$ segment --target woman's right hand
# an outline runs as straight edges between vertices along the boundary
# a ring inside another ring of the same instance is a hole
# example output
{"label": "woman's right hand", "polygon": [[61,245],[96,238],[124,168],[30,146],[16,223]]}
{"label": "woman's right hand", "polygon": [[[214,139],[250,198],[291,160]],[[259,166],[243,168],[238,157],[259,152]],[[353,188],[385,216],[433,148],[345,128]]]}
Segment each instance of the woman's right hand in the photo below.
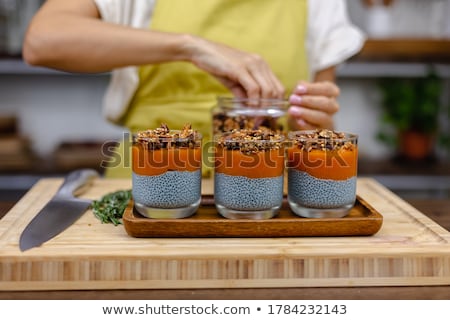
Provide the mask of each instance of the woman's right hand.
{"label": "woman's right hand", "polygon": [[184,48],[188,53],[188,60],[198,67],[214,76],[233,93],[236,97],[246,97],[255,99],[260,98],[283,98],[285,91],[284,87],[272,71],[266,61],[260,56],[253,53],[249,53],[221,44],[209,41],[198,37],[187,35],[187,39]]}

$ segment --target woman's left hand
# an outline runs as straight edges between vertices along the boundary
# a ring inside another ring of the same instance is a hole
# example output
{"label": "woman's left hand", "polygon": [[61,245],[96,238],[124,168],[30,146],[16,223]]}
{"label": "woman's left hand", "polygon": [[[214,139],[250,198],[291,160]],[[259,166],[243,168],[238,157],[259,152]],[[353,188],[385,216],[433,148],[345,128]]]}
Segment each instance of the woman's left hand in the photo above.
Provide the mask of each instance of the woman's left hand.
{"label": "woman's left hand", "polygon": [[323,81],[321,82],[315,82],[311,83],[307,82],[301,82],[298,84],[289,98],[289,102],[291,105],[288,111],[288,119],[290,130],[306,130],[318,128],[324,128],[333,129],[334,125],[333,116],[339,109],[339,105],[337,101],[340,91],[337,85],[330,81]]}

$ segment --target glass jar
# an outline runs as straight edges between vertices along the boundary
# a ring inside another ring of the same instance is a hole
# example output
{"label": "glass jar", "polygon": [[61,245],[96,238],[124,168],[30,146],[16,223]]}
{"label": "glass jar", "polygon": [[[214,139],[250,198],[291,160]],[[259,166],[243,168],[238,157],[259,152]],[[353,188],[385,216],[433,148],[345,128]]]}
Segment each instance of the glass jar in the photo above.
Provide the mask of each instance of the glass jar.
{"label": "glass jar", "polygon": [[220,133],[231,131],[235,129],[252,129],[267,128],[273,131],[280,132],[284,132],[287,127],[286,115],[289,104],[287,100],[281,99],[255,99],[226,97],[218,97],[217,101],[217,105],[212,111],[212,117],[213,135]]}
{"label": "glass jar", "polygon": [[218,134],[214,137],[215,151],[214,197],[217,210],[223,217],[231,219],[266,219],[274,217],[279,211],[282,206],[285,156],[284,147],[284,136],[276,134],[268,130],[236,130],[236,131]]}
{"label": "glass jar", "polygon": [[201,182],[202,152],[201,145],[202,137],[200,133],[187,137],[181,137],[179,130],[171,130],[167,133],[167,137],[149,138],[133,136],[132,155],[132,192],[135,209],[142,215],[149,218],[170,219],[183,218],[193,215],[199,207],[201,199]]}
{"label": "glass jar", "polygon": [[288,184],[288,203],[293,212],[300,216],[310,218],[337,218],[346,216],[354,205],[356,199],[357,165],[358,160],[357,135],[349,133],[326,130],[312,130],[308,131],[302,131],[288,132],[289,145],[287,150]]}

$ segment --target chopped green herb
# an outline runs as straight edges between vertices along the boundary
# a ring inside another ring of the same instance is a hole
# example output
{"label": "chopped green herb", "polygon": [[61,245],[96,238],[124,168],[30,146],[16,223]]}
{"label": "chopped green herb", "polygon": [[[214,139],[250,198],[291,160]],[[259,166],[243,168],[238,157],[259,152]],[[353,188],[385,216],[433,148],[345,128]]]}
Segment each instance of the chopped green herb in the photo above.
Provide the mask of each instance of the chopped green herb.
{"label": "chopped green herb", "polygon": [[109,193],[105,195],[99,200],[94,200],[91,205],[94,215],[103,223],[112,223],[117,226],[117,225],[122,224],[121,220],[124,212],[131,198],[131,190],[121,190]]}

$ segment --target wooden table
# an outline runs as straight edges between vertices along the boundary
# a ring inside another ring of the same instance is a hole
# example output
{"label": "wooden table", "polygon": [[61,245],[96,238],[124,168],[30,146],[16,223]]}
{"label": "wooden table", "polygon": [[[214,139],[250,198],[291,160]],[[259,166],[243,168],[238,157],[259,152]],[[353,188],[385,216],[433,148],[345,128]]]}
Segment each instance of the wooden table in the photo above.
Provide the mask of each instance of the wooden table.
{"label": "wooden table", "polygon": [[[383,227],[376,235],[368,237],[245,239],[138,239],[129,237],[121,226],[101,225],[89,211],[70,228],[41,247],[22,253],[18,249],[18,238],[22,229],[55,192],[62,181],[58,179],[46,179],[39,182],[18,202],[0,222],[0,298],[19,299],[395,299],[450,299],[450,233],[372,179],[361,177],[358,181],[358,194],[372,204],[384,217]],[[125,180],[99,180],[84,196],[95,199],[107,192],[130,187],[130,182]]]}

